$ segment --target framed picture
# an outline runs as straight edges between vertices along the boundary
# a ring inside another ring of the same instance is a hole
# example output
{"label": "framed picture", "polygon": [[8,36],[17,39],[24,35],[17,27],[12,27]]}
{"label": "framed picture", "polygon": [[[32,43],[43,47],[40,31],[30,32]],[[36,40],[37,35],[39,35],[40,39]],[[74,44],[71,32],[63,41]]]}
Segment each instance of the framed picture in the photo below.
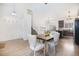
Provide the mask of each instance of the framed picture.
{"label": "framed picture", "polygon": [[58,24],[59,28],[63,28],[64,26],[64,20],[60,20],[58,23],[60,24]]}

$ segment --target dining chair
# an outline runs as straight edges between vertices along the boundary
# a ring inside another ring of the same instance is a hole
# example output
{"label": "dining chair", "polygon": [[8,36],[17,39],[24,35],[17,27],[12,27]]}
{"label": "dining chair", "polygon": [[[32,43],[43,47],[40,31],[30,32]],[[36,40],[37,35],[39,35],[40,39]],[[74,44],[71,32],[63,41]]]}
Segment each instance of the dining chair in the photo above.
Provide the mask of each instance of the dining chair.
{"label": "dining chair", "polygon": [[49,43],[49,47],[54,48],[54,52],[56,55],[56,50],[55,52],[56,48],[55,48],[58,43],[60,34],[58,32],[54,31],[53,30],[50,34],[51,38],[52,37],[54,38],[50,41],[49,41],[48,45]]}
{"label": "dining chair", "polygon": [[[34,57],[37,50],[38,51],[44,48],[44,44],[42,43],[38,43],[36,37],[36,35],[29,35],[29,39],[28,39],[30,47],[30,50],[31,48],[34,52]],[[45,53],[45,52],[44,51],[44,53]]]}

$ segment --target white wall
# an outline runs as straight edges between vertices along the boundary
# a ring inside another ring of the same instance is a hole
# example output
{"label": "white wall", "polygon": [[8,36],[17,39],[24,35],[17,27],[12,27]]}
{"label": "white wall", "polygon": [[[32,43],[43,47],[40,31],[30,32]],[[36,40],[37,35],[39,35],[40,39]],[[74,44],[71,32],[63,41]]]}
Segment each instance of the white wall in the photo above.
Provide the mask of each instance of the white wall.
{"label": "white wall", "polygon": [[1,9],[0,14],[0,41],[4,41],[13,39],[22,38],[26,39],[27,35],[27,34],[31,34],[31,16],[29,15],[27,15],[26,6],[25,4],[15,4],[16,8],[15,6],[16,16],[13,16],[11,15],[13,10],[13,4],[3,4],[1,5],[0,6],[0,11]]}

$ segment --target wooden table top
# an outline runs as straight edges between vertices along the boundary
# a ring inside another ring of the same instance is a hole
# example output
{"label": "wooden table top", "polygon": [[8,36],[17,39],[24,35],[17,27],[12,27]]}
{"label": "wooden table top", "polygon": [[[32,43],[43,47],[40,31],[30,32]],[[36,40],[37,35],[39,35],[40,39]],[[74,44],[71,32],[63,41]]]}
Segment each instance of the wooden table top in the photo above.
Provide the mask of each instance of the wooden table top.
{"label": "wooden table top", "polygon": [[49,40],[53,38],[54,37],[48,36],[43,35],[45,34],[41,34],[36,36],[38,37],[36,38],[44,40]]}

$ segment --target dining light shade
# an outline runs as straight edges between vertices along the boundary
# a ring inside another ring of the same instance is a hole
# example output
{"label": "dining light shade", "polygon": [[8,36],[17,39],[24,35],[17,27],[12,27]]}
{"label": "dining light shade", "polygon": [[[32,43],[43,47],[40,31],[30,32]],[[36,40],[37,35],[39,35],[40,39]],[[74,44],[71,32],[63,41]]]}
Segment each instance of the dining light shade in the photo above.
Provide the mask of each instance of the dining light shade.
{"label": "dining light shade", "polygon": [[14,10],[12,13],[12,16],[16,16],[16,12]]}
{"label": "dining light shade", "polygon": [[32,10],[28,9],[27,10],[27,14],[33,15],[32,14]]}

